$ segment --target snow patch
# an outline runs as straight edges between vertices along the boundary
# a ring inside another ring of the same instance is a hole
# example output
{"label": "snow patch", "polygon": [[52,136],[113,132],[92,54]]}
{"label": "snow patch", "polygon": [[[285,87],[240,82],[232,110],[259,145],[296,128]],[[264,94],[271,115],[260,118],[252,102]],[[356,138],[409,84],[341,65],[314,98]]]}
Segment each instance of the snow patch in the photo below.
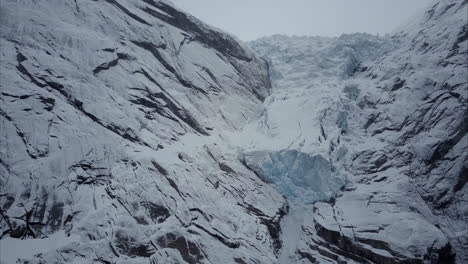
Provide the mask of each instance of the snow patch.
{"label": "snow patch", "polygon": [[2,238],[0,241],[0,264],[8,264],[15,263],[19,259],[30,259],[35,255],[41,253],[46,252],[57,249],[73,242],[77,242],[80,238],[76,235],[67,236],[64,231],[60,231],[51,235],[46,238],[42,239],[19,239],[8,237]]}

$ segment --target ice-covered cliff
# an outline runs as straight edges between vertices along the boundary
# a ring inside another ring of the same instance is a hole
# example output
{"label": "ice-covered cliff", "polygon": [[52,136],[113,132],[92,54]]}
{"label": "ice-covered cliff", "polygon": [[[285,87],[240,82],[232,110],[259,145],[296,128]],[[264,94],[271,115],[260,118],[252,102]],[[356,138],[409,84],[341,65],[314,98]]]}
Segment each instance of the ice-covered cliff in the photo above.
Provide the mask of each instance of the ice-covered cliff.
{"label": "ice-covered cliff", "polygon": [[107,0],[91,1],[27,0],[1,0],[0,12],[0,263],[63,263],[233,263],[237,264],[254,263],[464,263],[468,261],[468,169],[467,3],[463,0],[439,0],[410,24],[385,37],[362,34],[344,35],[338,38],[273,36],[260,39],[245,45],[233,37],[196,19],[164,0]]}

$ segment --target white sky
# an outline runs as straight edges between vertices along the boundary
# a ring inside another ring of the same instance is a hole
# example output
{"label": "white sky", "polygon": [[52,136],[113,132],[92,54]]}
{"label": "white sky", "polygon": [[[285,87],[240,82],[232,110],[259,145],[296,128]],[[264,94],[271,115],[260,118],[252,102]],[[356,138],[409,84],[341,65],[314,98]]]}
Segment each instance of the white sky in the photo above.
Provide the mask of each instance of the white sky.
{"label": "white sky", "polygon": [[207,23],[229,32],[246,41],[277,33],[291,35],[311,35],[336,36],[344,33],[363,32],[384,34],[389,33],[398,26],[408,21],[414,14],[430,5],[433,0],[171,0],[179,7]]}

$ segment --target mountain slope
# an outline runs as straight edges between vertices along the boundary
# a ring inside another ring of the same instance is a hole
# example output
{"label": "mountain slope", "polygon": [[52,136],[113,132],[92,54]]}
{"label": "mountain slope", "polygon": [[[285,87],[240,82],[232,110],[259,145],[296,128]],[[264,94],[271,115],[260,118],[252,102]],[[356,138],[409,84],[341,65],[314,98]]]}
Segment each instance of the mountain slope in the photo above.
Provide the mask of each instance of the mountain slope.
{"label": "mountain slope", "polygon": [[[282,197],[242,165],[221,142],[219,131],[239,129],[260,111],[262,100],[269,94],[270,86],[265,63],[232,37],[182,12],[166,1],[138,1],[108,0],[104,1],[3,1],[0,8],[1,32],[0,156],[1,260],[11,264],[17,256],[25,259],[20,263],[77,263],[90,262],[113,263],[197,263],[244,262],[270,263],[275,261],[274,251],[277,246],[277,226],[285,205]],[[26,248],[25,252],[16,252],[18,247]]]}

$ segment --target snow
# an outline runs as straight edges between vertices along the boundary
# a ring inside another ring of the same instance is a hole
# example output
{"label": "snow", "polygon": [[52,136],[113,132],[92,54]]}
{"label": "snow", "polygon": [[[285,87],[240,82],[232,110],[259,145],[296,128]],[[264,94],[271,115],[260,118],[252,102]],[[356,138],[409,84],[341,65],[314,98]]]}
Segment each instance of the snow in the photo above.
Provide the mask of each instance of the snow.
{"label": "snow", "polygon": [[73,245],[73,243],[79,243],[79,236],[75,234],[68,235],[63,231],[59,231],[45,238],[39,239],[27,239],[23,240],[9,237],[3,238],[0,241],[0,263],[5,264],[11,264],[15,263],[19,259],[31,259],[34,255],[49,251],[55,250],[68,245]]}
{"label": "snow", "polygon": [[302,223],[308,219],[313,219],[313,215],[306,213],[312,211],[312,206],[300,205],[296,205],[290,209],[287,217],[282,220],[282,240],[284,244],[282,249],[279,254],[278,259],[278,263],[297,263],[298,259],[294,258],[296,251],[300,246],[301,240],[297,238],[301,237],[303,231],[302,227]]}

